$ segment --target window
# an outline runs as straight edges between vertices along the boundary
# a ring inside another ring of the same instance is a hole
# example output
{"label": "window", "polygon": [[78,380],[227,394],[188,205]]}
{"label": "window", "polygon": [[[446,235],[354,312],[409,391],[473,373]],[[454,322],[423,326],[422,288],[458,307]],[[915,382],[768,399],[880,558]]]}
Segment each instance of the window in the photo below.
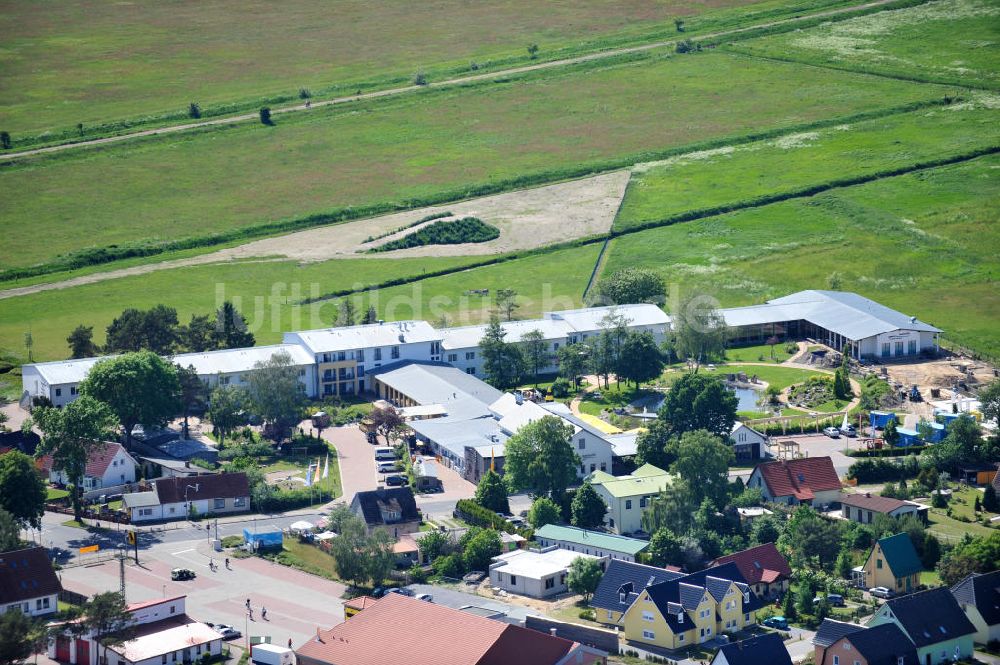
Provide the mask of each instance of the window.
{"label": "window", "polygon": [[908,342],[907,355],[915,355],[917,352],[917,345],[916,340],[909,340]]}
{"label": "window", "polygon": [[218,498],[214,499],[214,508],[217,509],[224,509],[225,507],[225,499],[223,498]]}
{"label": "window", "polygon": [[451,353],[453,354],[448,354],[448,362],[457,362],[457,354]]}
{"label": "window", "polygon": [[55,395],[58,397],[60,397],[62,393],[62,389],[60,388],[56,388],[55,391]]}
{"label": "window", "polygon": [[894,355],[899,356],[903,355],[903,341],[896,341],[894,345]]}
{"label": "window", "polygon": [[643,630],[643,635],[644,639],[651,639],[649,640],[655,639],[655,633],[652,631],[647,630]]}
{"label": "window", "polygon": [[170,605],[170,614],[175,614],[176,612],[176,606],[174,605]]}
{"label": "window", "polygon": [[750,621],[750,615],[749,613],[745,613],[744,616],[744,621],[745,623],[749,623]]}
{"label": "window", "polygon": [[684,633],[680,633],[679,635],[678,633],[677,639],[678,643],[679,643],[683,642],[685,638],[685,634]]}
{"label": "window", "polygon": [[440,343],[438,342],[432,342],[431,345],[431,354],[434,355],[439,355],[441,351],[440,348]]}
{"label": "window", "polygon": [[356,351],[356,356],[355,356],[357,361],[362,362],[365,360],[364,351],[363,349]]}
{"label": "window", "polygon": [[578,449],[580,450],[584,450],[586,446],[586,439],[581,437],[578,441]]}
{"label": "window", "polygon": [[465,356],[466,360],[474,360],[475,358],[475,352],[466,352]]}
{"label": "window", "polygon": [[550,589],[554,588],[555,584],[555,578],[549,578],[545,580],[545,589]]}
{"label": "window", "polygon": [[471,375],[475,375],[476,372],[475,367],[468,367],[470,368],[466,368],[466,373]]}
{"label": "window", "polygon": [[834,655],[833,658],[833,665],[840,665],[839,655]]}
{"label": "window", "polygon": [[78,394],[78,390],[77,387],[71,387],[70,390],[70,394],[72,395],[76,395]]}
{"label": "window", "polygon": [[390,354],[392,359],[398,359],[400,356],[400,351],[399,346],[393,346],[391,350],[391,354]]}
{"label": "window", "polygon": [[889,357],[890,355],[890,343],[886,342],[882,344],[881,355],[884,357]]}
{"label": "window", "polygon": [[556,341],[553,345],[553,350],[557,351],[561,345],[557,342]]}
{"label": "window", "polygon": [[904,656],[900,656],[898,657],[897,658],[897,665],[904,665],[905,663],[905,658]]}
{"label": "window", "polygon": [[236,497],[234,500],[234,507],[245,507],[246,505],[246,497]]}
{"label": "window", "polygon": [[613,620],[613,613],[611,610],[607,610],[606,612],[606,616],[608,620]]}
{"label": "window", "polygon": [[632,507],[632,501],[630,500],[626,500],[625,505],[626,510],[630,510]]}
{"label": "window", "polygon": [[[641,497],[640,500],[639,507],[641,508],[645,508],[647,504],[646,497]],[[602,466],[603,468],[603,463]]]}
{"label": "window", "polygon": [[643,611],[642,614],[642,619],[647,622],[653,622],[654,620],[654,616],[652,612],[647,611]]}
{"label": "window", "polygon": [[517,579],[515,575],[510,575],[510,583],[511,585],[515,585],[517,583]]}
{"label": "window", "polygon": [[167,661],[167,657],[165,653],[164,655],[163,653],[161,662],[165,664]]}
{"label": "window", "polygon": [[883,567],[883,561],[880,559],[876,559],[876,568],[878,569],[882,569]]}
{"label": "window", "polygon": [[600,465],[600,470],[602,471],[606,471],[606,462],[601,462]]}
{"label": "window", "polygon": [[380,348],[376,348],[373,350],[374,356],[374,360],[377,361],[381,361],[382,359],[382,349]]}

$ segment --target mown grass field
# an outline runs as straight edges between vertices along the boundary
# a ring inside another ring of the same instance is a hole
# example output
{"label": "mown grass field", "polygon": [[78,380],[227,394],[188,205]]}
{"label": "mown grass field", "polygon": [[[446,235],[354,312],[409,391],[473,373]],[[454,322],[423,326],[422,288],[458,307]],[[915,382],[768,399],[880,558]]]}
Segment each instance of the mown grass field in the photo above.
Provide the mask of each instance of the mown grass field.
{"label": "mown grass field", "polygon": [[847,177],[860,177],[952,155],[958,155],[989,146],[1000,146],[1000,112],[988,96],[972,94],[969,101],[935,109],[926,109],[751,143],[681,156],[637,170],[629,184],[626,198],[615,221],[615,230],[624,230],[693,211],[751,202],[758,197],[793,191]]}
{"label": "mown grass field", "polygon": [[514,288],[522,297],[518,316],[535,316],[545,309],[580,307],[582,293],[596,260],[600,245],[594,244],[482,267],[372,292],[363,291],[367,286],[406,276],[415,276],[480,260],[484,257],[425,259],[344,259],[303,265],[285,261],[188,267],[0,300],[0,346],[23,354],[23,332],[32,330],[35,360],[61,359],[69,356],[65,337],[79,324],[94,326],[95,341],[103,343],[105,327],[126,307],[147,308],[160,303],[177,308],[181,323],[187,323],[192,313],[211,313],[222,298],[232,299],[246,316],[259,344],[279,342],[284,331],[329,326],[337,314],[336,300],[324,300],[298,306],[303,299],[317,297],[336,291],[358,291],[352,298],[361,313],[374,304],[381,317],[388,320],[416,318],[437,321],[445,315],[452,324],[473,323],[484,321],[494,305],[491,298],[463,295],[470,289]]}
{"label": "mown grass field", "polygon": [[799,14],[810,9],[845,3],[834,0],[790,0],[753,3],[742,0],[663,0],[581,0],[571,3],[543,3],[513,0],[485,3],[440,0],[430,3],[295,0],[279,3],[227,0],[213,2],[141,0],[126,4],[84,0],[59,0],[43,3],[7,3],[0,18],[0,32],[6,36],[0,54],[0,125],[17,139],[19,134],[60,130],[132,118],[184,113],[191,101],[206,108],[283,96],[295,97],[302,86],[320,94],[326,91],[353,92],[355,88],[408,82],[417,71],[452,74],[470,70],[470,64],[527,62],[527,44],[538,43],[540,59],[676,34],[673,18],[685,17],[688,33]]}
{"label": "mown grass field", "polygon": [[31,265],[80,248],[199,236],[337,208],[466,191],[474,186],[546,172],[550,178],[654,158],[658,151],[778,128],[800,127],[817,121],[942,97],[949,89],[835,71],[817,77],[815,68],[716,52],[679,56],[526,79],[504,84],[423,93],[389,101],[364,103],[349,110],[322,109],[279,121],[275,128],[254,124],[149,140],[28,161],[0,169],[0,187],[10,194],[0,202],[0,268]]}
{"label": "mown grass field", "polygon": [[684,291],[700,291],[716,296],[723,307],[750,304],[802,289],[834,287],[855,292],[944,328],[947,339],[1000,358],[1000,291],[996,285],[995,270],[1000,234],[996,221],[996,203],[1000,187],[1000,157],[993,154],[962,163],[831,191],[810,198],[793,200],[628,235],[613,240],[603,269],[606,274],[626,266],[650,266]]}
{"label": "mown grass field", "polygon": [[746,53],[928,81],[1000,89],[1000,2],[996,0],[937,0],[919,6],[882,12],[873,16],[852,19],[739,43],[730,48]]}

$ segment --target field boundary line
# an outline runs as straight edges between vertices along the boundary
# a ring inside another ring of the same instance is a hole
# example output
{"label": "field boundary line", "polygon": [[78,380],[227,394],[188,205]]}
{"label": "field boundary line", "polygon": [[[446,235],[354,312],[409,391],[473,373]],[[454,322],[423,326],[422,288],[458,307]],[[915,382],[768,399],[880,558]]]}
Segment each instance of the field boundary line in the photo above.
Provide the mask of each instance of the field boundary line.
{"label": "field boundary line", "polygon": [[[612,238],[610,231],[602,246],[589,279],[581,297],[585,301],[598,275],[603,267],[607,253],[608,248]],[[621,198],[612,219],[612,230],[614,227],[614,222],[618,217],[625,202],[633,182],[634,170],[629,175],[629,179],[624,190]]]}
{"label": "field boundary line", "polygon": [[[603,60],[630,54],[639,54],[676,45],[681,38],[616,48],[479,74],[451,78],[436,82],[432,81],[422,85],[413,84],[324,100],[311,101],[272,108],[271,115],[277,115],[406,94],[428,89],[448,88],[520,74]],[[259,111],[217,117],[207,120],[164,126],[83,140],[72,141],[14,152],[0,154],[0,162],[9,160],[48,154],[55,152],[120,142],[142,137],[178,133],[208,127],[259,121]],[[823,10],[818,12],[746,26],[692,36],[694,41],[706,42],[728,37],[752,38],[754,31],[764,31],[786,26],[790,29],[817,19],[843,20],[856,15],[863,15],[871,10],[882,11],[889,5],[900,4],[904,6],[919,5],[930,0],[874,0],[860,4]]]}

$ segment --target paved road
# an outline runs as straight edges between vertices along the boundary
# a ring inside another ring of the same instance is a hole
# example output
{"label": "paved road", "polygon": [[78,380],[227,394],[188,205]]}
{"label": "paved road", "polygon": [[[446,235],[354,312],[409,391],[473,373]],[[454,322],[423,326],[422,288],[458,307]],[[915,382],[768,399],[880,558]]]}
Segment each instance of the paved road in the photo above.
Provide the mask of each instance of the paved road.
{"label": "paved road", "polygon": [[[282,107],[272,107],[272,116],[359,101],[400,95],[428,88],[450,87],[530,72],[616,57],[624,54],[637,53],[673,46],[677,40],[669,40],[599,52],[577,57],[548,61],[525,66],[432,82],[422,86],[412,85],[361,94]],[[115,143],[141,137],[182,132],[207,127],[245,122],[259,122],[259,112],[254,112],[152,129],[10,153],[0,154],[0,161],[45,154],[75,148]],[[858,5],[802,15],[791,18],[702,35],[695,35],[694,39],[703,40],[742,33],[762,28],[785,24],[791,24],[815,18],[847,14],[890,3],[895,0],[875,0]]]}
{"label": "paved road", "polygon": [[[349,505],[358,491],[376,489],[384,478],[384,474],[378,474],[374,462],[374,446],[368,443],[366,435],[355,425],[341,427],[334,427],[323,430],[322,437],[334,445],[337,451],[343,487],[343,494],[340,500]],[[384,445],[381,439],[379,445]]]}

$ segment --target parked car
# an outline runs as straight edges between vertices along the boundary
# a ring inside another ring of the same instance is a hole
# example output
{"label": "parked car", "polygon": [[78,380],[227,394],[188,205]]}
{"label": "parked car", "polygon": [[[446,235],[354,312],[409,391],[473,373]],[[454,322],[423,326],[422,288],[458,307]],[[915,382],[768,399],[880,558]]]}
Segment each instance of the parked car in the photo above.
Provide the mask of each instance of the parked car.
{"label": "parked car", "polygon": [[486,577],[487,573],[483,571],[472,571],[463,576],[463,580],[466,584],[475,585],[481,582]]}
{"label": "parked car", "polygon": [[383,597],[388,593],[393,592],[399,588],[397,587],[376,587],[372,593],[372,597],[377,599]]}
{"label": "parked car", "polygon": [[869,591],[872,596],[878,598],[887,599],[893,596],[893,592],[889,589],[885,587],[872,587]]}
{"label": "parked car", "polygon": [[423,593],[416,596],[416,599],[428,602],[433,602],[433,596],[427,593]]}
{"label": "parked car", "polygon": [[829,606],[838,607],[845,607],[844,597],[838,594],[829,594],[825,596],[816,596],[813,600],[814,605],[825,601]]}
{"label": "parked car", "polygon": [[764,620],[763,625],[769,627],[783,630],[787,630],[789,626],[785,617],[784,616],[776,615]]}
{"label": "parked car", "polygon": [[185,568],[176,568],[171,570],[171,581],[181,581],[194,579],[197,576],[193,570]]}
{"label": "parked car", "polygon": [[406,588],[391,588],[387,590],[386,594],[390,593],[394,593],[406,596],[412,597],[416,594],[413,590]]}
{"label": "parked car", "polygon": [[857,433],[856,428],[849,424],[848,425],[840,427],[839,430],[842,435],[849,437],[856,437]]}
{"label": "parked car", "polygon": [[379,473],[391,473],[397,470],[395,462],[380,462],[376,461],[376,468]]}
{"label": "parked car", "polygon": [[387,486],[403,486],[408,484],[408,480],[406,476],[400,475],[392,475],[386,477],[385,481]]}
{"label": "parked car", "polygon": [[218,624],[213,626],[208,624],[221,634],[224,640],[230,640],[242,637],[242,633],[233,627],[225,624]]}
{"label": "parked car", "polygon": [[824,428],[823,433],[827,436],[831,438],[840,438],[840,430],[836,427],[831,426]]}

